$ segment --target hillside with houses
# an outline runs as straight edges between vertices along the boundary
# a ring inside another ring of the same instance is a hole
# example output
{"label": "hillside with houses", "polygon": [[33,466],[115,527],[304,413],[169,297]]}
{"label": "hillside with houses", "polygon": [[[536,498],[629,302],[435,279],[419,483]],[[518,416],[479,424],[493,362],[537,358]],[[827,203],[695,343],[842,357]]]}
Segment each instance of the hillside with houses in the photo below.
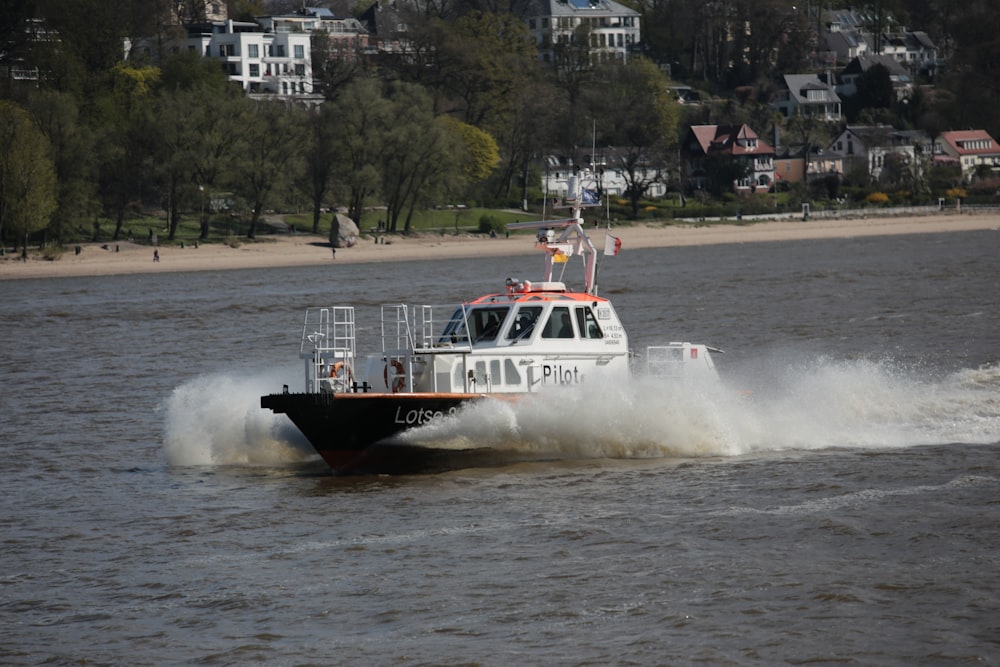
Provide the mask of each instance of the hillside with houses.
{"label": "hillside with houses", "polygon": [[449,205],[536,209],[566,194],[568,178],[582,172],[605,203],[606,214],[623,219],[823,208],[996,202],[1000,179],[1000,14],[989,0],[970,0],[957,17],[937,0],[873,0],[867,4],[672,0],[511,0],[507,2],[434,0],[292,2],[121,0],[12,0],[0,15],[0,236],[4,246],[123,238],[141,217],[160,211],[171,239],[182,219],[197,219],[204,239],[222,226],[253,238],[268,211],[311,211],[312,231],[319,231],[335,209],[358,221],[375,207],[385,231],[409,231],[419,211]]}

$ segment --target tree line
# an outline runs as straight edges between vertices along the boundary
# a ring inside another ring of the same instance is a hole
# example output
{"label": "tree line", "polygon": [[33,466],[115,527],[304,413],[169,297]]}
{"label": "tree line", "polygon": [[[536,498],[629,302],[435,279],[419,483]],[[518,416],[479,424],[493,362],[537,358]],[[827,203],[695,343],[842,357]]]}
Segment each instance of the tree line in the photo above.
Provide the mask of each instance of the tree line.
{"label": "tree line", "polygon": [[[0,61],[37,66],[38,80],[21,82],[8,78],[0,99],[0,237],[19,241],[39,232],[55,243],[109,226],[112,239],[121,237],[127,218],[145,207],[163,208],[172,238],[182,214],[198,213],[205,236],[212,204],[223,193],[255,236],[262,212],[307,201],[317,230],[321,210],[334,204],[346,207],[355,220],[368,205],[385,205],[389,230],[406,231],[415,210],[443,202],[518,205],[538,183],[534,167],[545,152],[571,154],[576,147],[617,147],[614,165],[628,180],[626,198],[635,215],[650,184],[648,164],[665,167],[651,177],[680,188],[676,144],[689,124],[746,122],[763,134],[780,125],[790,140],[819,145],[837,129],[781,120],[769,105],[769,95],[780,72],[801,71],[817,46],[810,16],[790,0],[636,0],[630,3],[642,13],[644,50],[625,63],[596,61],[589,52],[589,25],[581,25],[572,41],[556,45],[554,64],[541,64],[521,13],[523,0],[417,0],[406,20],[412,51],[347,62],[329,60],[322,33],[313,36],[316,85],[326,103],[312,108],[250,99],[226,79],[217,64],[184,52],[156,62],[122,61],[123,38],[146,35],[163,41],[174,35],[163,0],[11,0],[0,13]],[[926,128],[974,127],[1000,131],[1000,49],[991,47],[1000,31],[1000,17],[988,0],[968,0],[958,22],[948,16],[946,0],[872,0],[877,6],[933,23],[950,64],[946,77],[902,106],[884,95],[886,80],[876,72],[852,120]],[[665,70],[719,93],[715,103],[681,108],[671,94]],[[232,1],[231,16],[262,14],[263,6]],[[26,38],[24,25],[33,26],[33,39]]]}

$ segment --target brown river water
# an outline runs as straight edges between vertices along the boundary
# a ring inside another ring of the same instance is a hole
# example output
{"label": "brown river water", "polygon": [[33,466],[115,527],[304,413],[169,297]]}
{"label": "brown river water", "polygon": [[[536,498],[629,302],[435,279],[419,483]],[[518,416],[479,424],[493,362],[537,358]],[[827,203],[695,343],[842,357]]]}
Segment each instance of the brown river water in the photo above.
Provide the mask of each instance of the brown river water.
{"label": "brown river water", "polygon": [[537,279],[541,261],[536,255],[430,262],[17,281],[2,284],[0,396],[0,656],[2,665],[776,665],[999,665],[1000,656],[1000,231],[631,250],[600,265],[601,293],[614,301],[638,354],[647,346],[680,339],[717,346],[721,383],[680,389],[655,383],[592,387],[518,406],[480,406],[424,437],[540,454],[550,460],[411,476],[332,477],[288,423],[258,408],[258,396],[302,383],[297,353],[302,311],[311,305],[357,305],[362,338],[374,336],[379,303],[443,304],[501,289],[506,276]]}

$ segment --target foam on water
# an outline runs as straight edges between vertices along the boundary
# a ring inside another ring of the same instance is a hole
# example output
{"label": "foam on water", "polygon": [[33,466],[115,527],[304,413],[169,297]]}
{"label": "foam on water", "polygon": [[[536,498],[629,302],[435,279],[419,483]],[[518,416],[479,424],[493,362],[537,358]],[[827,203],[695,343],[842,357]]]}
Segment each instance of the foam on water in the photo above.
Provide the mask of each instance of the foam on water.
{"label": "foam on water", "polygon": [[591,387],[537,394],[529,401],[491,401],[469,405],[453,417],[408,433],[409,442],[458,448],[479,446],[568,457],[610,457],[619,458],[729,456],[756,452],[837,447],[887,448],[949,443],[990,444],[1000,441],[1000,367],[993,366],[930,380],[886,362],[818,360],[807,366],[768,365],[745,382],[735,377],[720,383],[671,384],[647,379],[624,387]]}
{"label": "foam on water", "polygon": [[255,375],[240,376],[229,374],[205,375],[186,382],[175,389],[164,403],[165,421],[164,449],[168,462],[176,466],[237,464],[244,465],[279,465],[316,458],[316,454],[309,443],[286,417],[260,408],[260,396],[275,391],[273,377],[288,377],[288,373],[262,372]]}
{"label": "foam on water", "polygon": [[[455,415],[406,433],[405,439],[412,444],[454,449],[483,448],[557,458],[639,458],[732,456],[758,452],[839,447],[877,449],[951,443],[988,444],[1000,442],[1000,364],[935,378],[885,362],[817,360],[801,365],[766,363],[745,374],[714,382],[674,384],[649,378],[621,386],[594,385],[535,394],[531,399],[486,401],[468,405]],[[252,376],[206,375],[180,385],[165,402],[165,452],[171,465],[278,465],[303,461],[315,457],[307,441],[285,417],[259,408],[259,396],[274,391],[273,371]]]}

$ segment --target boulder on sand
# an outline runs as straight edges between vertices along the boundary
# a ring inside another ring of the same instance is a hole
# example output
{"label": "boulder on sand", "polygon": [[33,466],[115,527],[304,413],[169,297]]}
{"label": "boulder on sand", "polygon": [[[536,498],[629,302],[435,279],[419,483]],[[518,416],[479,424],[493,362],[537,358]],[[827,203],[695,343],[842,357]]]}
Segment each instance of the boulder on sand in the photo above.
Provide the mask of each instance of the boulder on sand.
{"label": "boulder on sand", "polygon": [[352,219],[345,215],[337,213],[332,220],[329,241],[334,248],[347,248],[352,247],[357,244],[360,232],[358,226]]}

